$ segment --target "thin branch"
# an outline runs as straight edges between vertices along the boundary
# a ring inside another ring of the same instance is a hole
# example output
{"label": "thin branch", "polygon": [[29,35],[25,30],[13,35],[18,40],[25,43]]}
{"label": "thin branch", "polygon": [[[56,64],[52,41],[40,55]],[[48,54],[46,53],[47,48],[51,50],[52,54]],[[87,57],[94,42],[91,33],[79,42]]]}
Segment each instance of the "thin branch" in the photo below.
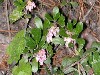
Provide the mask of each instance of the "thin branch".
{"label": "thin branch", "polygon": [[86,18],[89,14],[93,8],[94,7],[96,0],[88,11],[84,16],[82,20],[83,23],[86,19]]}
{"label": "thin branch", "polygon": [[7,30],[0,30],[0,32],[17,32],[19,31]]}
{"label": "thin branch", "polygon": [[[8,2],[7,1],[9,0],[5,0],[5,7],[6,17],[8,30],[10,31],[10,28],[8,15]],[[12,33],[8,32],[9,36],[9,42],[11,39],[11,34]]]}

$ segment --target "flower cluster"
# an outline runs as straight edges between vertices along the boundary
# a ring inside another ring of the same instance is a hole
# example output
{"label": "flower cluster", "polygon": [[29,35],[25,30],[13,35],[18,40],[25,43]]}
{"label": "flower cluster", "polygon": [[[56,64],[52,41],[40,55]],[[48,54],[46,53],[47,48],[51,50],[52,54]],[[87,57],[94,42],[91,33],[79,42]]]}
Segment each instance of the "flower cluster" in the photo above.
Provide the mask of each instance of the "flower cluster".
{"label": "flower cluster", "polygon": [[49,30],[49,31],[46,37],[47,37],[47,41],[48,43],[52,42],[53,35],[54,37],[58,34],[56,33],[59,33],[59,27],[55,26],[52,26]]}
{"label": "flower cluster", "polygon": [[73,39],[69,37],[67,38],[65,37],[64,39],[66,48],[67,48],[69,43],[74,43],[74,46],[76,42],[75,39]]}
{"label": "flower cluster", "polygon": [[46,53],[44,49],[42,49],[37,53],[36,57],[37,63],[39,60],[41,66],[42,64],[43,66],[43,63],[46,59]]}
{"label": "flower cluster", "polygon": [[36,7],[35,3],[30,1],[30,0],[27,2],[26,10],[29,10],[31,12],[32,9]]}

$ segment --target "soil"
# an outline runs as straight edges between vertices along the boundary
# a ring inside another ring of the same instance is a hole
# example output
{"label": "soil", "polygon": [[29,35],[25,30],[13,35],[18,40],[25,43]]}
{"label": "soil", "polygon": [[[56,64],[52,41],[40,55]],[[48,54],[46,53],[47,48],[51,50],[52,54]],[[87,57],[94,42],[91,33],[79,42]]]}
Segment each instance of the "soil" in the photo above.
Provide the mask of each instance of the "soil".
{"label": "soil", "polygon": [[[90,48],[93,41],[95,41],[99,42],[100,40],[100,34],[99,36],[100,32],[100,0],[65,0],[67,4],[68,3],[71,1],[77,2],[78,4],[78,6],[77,7],[73,7],[68,4],[64,6],[61,6],[61,2],[64,0],[39,0],[35,2],[37,2],[37,7],[32,13],[33,15],[37,14],[38,15],[43,19],[44,19],[44,15],[46,12],[51,13],[51,9],[52,10],[54,6],[58,6],[63,14],[70,20],[77,19],[75,20],[82,21],[84,24],[84,30],[82,34],[82,38],[86,39],[88,42],[86,48]],[[6,62],[3,57],[5,57],[5,59],[6,59],[5,55],[6,49],[13,37],[14,36],[15,36],[17,32],[25,28],[25,23],[24,19],[21,19],[16,22],[13,24],[9,23],[9,19],[7,21],[7,18],[9,18],[9,14],[12,12],[13,8],[14,8],[13,3],[11,0],[8,0],[7,4],[8,8],[6,6],[6,0],[4,2],[0,4],[0,70],[1,70],[5,71],[8,66],[3,62]],[[64,55],[63,54],[65,52],[60,52],[58,49],[58,51],[54,57],[55,62],[52,63],[57,64],[56,66],[59,66],[60,65],[61,57],[62,59]],[[33,18],[32,18],[29,25],[32,27],[34,27],[33,20]],[[63,55],[59,57],[59,53],[63,53],[61,54]],[[56,59],[60,59],[58,60],[56,62]],[[1,71],[0,71],[1,74],[3,72]],[[42,8],[41,6],[42,4]],[[62,51],[64,51],[63,49]]]}

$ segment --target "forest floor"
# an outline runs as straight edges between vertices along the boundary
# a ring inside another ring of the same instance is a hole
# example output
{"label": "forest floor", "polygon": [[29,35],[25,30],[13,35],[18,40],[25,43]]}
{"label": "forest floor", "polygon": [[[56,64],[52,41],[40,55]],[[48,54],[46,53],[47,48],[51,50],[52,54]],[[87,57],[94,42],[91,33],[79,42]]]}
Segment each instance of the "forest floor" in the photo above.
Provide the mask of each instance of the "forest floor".
{"label": "forest floor", "polygon": [[[90,48],[93,41],[98,41],[96,42],[100,41],[100,34],[99,36],[100,32],[100,0],[65,0],[66,3],[72,2],[70,1],[77,2],[78,4],[78,6],[75,6],[73,7],[68,4],[64,5],[66,6],[61,6],[61,1],[64,1],[62,0],[38,0],[41,5],[36,8],[32,13],[34,15],[36,14],[42,18],[44,18],[44,14],[47,12],[52,13],[50,12],[53,8],[53,7],[57,6],[59,7],[61,12],[70,20],[77,19],[75,20],[82,21],[84,24],[84,31],[83,31],[81,36],[83,36],[81,37],[87,40],[87,43],[86,48]],[[25,28],[25,23],[23,19],[19,20],[13,24],[9,23],[9,15],[12,11],[14,7],[12,1],[10,0],[5,1],[7,0],[4,1],[4,2],[0,4],[0,70],[5,70],[7,66],[7,64],[5,60],[7,58],[5,58],[6,56],[5,55],[6,49],[10,42],[17,32]],[[31,22],[29,25],[32,27],[34,27],[34,24],[32,23],[33,19],[32,17]],[[37,5],[39,5],[38,3]]]}

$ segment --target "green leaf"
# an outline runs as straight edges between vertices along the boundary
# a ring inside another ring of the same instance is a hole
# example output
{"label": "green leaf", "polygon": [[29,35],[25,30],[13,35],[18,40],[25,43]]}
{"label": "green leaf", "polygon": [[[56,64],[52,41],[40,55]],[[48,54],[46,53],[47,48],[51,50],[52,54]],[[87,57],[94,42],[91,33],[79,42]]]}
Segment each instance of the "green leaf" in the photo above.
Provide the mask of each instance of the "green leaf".
{"label": "green leaf", "polygon": [[[91,69],[91,67],[88,64],[84,64],[82,65],[84,68],[86,72],[84,75],[87,75]],[[86,73],[87,73],[87,74]]]}
{"label": "green leaf", "polygon": [[93,70],[94,70],[94,74],[97,75],[99,75],[100,73],[100,68],[97,66],[100,66],[100,54],[98,52],[94,52],[93,55],[93,61],[91,62]]}
{"label": "green leaf", "polygon": [[[76,34],[72,35],[73,40],[74,39],[77,39],[79,35],[77,34]],[[73,33],[74,33],[74,32],[73,31]]]}
{"label": "green leaf", "polygon": [[65,43],[63,39],[59,37],[56,37],[52,39],[52,43],[56,44],[54,45],[61,44],[59,45],[64,45],[64,43]]}
{"label": "green leaf", "polygon": [[34,73],[38,71],[38,63],[35,58],[32,60],[32,72],[34,72]]}
{"label": "green leaf", "polygon": [[34,49],[36,46],[35,42],[31,37],[27,36],[25,37],[26,41],[26,45],[29,50],[32,49]]}
{"label": "green leaf", "polygon": [[48,58],[43,62],[48,65],[49,63],[50,65],[51,61],[50,57],[46,57]]}
{"label": "green leaf", "polygon": [[54,7],[53,10],[53,16],[54,20],[56,20],[60,17],[59,8],[58,7]]}
{"label": "green leaf", "polygon": [[58,7],[54,7],[53,10],[53,14],[54,16],[58,14],[56,13],[59,13],[59,8]]}
{"label": "green leaf", "polygon": [[81,38],[79,38],[76,40],[79,46],[80,51],[84,46],[85,44],[85,40]]}
{"label": "green leaf", "polygon": [[61,6],[63,7],[63,6],[67,5],[67,2],[64,0],[62,0]]}
{"label": "green leaf", "polygon": [[[55,21],[59,19],[60,15],[60,12],[55,15],[53,17]],[[63,23],[62,26],[64,23],[63,21]]]}
{"label": "green leaf", "polygon": [[69,3],[73,6],[71,7],[77,7],[78,5],[78,3],[76,2],[71,2]]}
{"label": "green leaf", "polygon": [[45,29],[50,28],[51,25],[49,24],[51,24],[49,20],[47,19],[44,20],[43,28]]}
{"label": "green leaf", "polygon": [[12,70],[12,74],[15,75],[32,75],[31,69],[31,65],[29,63],[25,63],[24,59],[21,59],[19,63],[19,66],[15,66]]}
{"label": "green leaf", "polygon": [[15,40],[19,38],[25,37],[25,32],[26,34],[25,30],[22,30],[18,32],[15,36],[13,40]]}
{"label": "green leaf", "polygon": [[48,51],[49,57],[52,57],[53,53],[52,46],[50,45],[48,45],[46,49]]}
{"label": "green leaf", "polygon": [[7,49],[7,54],[10,56],[8,62],[9,60],[9,64],[13,63],[11,62],[16,62],[17,63],[20,58],[20,56],[23,52],[26,46],[26,41],[24,37],[24,30],[21,30],[23,31],[18,32],[11,43],[10,44]]}
{"label": "green leaf", "polygon": [[53,67],[53,72],[56,73],[57,73],[58,67]]}
{"label": "green leaf", "polygon": [[54,74],[57,75],[65,75],[63,71],[62,73],[62,71],[58,69],[56,73]]}
{"label": "green leaf", "polygon": [[66,57],[64,58],[63,59],[61,64],[64,68],[65,67],[69,66],[78,60],[80,59],[78,57],[68,58],[70,57]]}
{"label": "green leaf", "polygon": [[73,21],[73,26],[77,24],[77,20],[75,18]]}
{"label": "green leaf", "polygon": [[[23,0],[17,0],[19,3],[23,3]],[[16,0],[15,0],[15,1],[16,1]]]}
{"label": "green leaf", "polygon": [[93,48],[97,48],[100,53],[100,42],[93,42],[92,47]]}
{"label": "green leaf", "polygon": [[18,66],[14,66],[14,68],[12,70],[12,74],[17,75],[19,70],[18,71]]}
{"label": "green leaf", "polygon": [[27,18],[31,18],[32,17],[31,14],[25,14],[24,17]]}
{"label": "green leaf", "polygon": [[74,30],[73,29],[73,23],[72,25],[71,21],[68,21],[67,25],[67,29],[70,31]]}
{"label": "green leaf", "polygon": [[73,32],[78,35],[79,35],[79,34],[83,29],[83,23],[82,22],[78,22],[76,26],[76,29],[75,27]]}
{"label": "green leaf", "polygon": [[61,15],[58,20],[58,24],[62,27],[66,26],[65,25],[65,18],[61,13]]}
{"label": "green leaf", "polygon": [[22,0],[17,0],[15,1],[14,2],[14,6],[18,7],[17,8],[17,9],[22,10],[25,8],[26,4],[26,2]]}
{"label": "green leaf", "polygon": [[43,29],[43,25],[41,19],[39,17],[35,17],[34,20],[36,27],[39,28]]}
{"label": "green leaf", "polygon": [[67,33],[66,35],[66,30],[64,28],[60,28],[60,32],[59,33],[61,36],[68,37]]}
{"label": "green leaf", "polygon": [[16,10],[15,8],[11,14],[10,13],[9,19],[10,17],[10,22],[12,23],[16,21],[22,17],[24,15],[22,11],[16,8]]}
{"label": "green leaf", "polygon": [[73,43],[69,43],[68,46],[70,48],[74,47],[74,44]]}
{"label": "green leaf", "polygon": [[48,43],[45,43],[42,48],[43,49],[47,49],[48,45]]}
{"label": "green leaf", "polygon": [[45,18],[49,20],[49,21],[53,21],[53,19],[47,12],[45,15]]}
{"label": "green leaf", "polygon": [[42,48],[43,48],[44,44],[45,46],[46,37],[44,36],[42,36],[42,38],[39,44],[39,47]]}
{"label": "green leaf", "polygon": [[35,28],[31,30],[31,33],[35,42],[36,42],[36,46],[40,41],[41,37],[41,29],[37,28]]}
{"label": "green leaf", "polygon": [[43,35],[46,36],[49,28],[51,27],[51,24],[49,20],[47,19],[45,19],[43,26]]}

